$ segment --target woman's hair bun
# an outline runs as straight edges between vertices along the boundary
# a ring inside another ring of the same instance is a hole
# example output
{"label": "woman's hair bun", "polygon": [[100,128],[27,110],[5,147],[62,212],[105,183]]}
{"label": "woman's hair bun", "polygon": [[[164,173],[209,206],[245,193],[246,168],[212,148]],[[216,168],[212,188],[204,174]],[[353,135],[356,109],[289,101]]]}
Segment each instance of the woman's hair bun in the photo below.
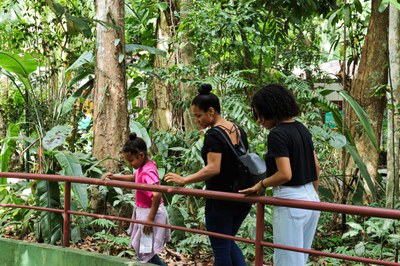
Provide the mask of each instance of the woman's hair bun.
{"label": "woman's hair bun", "polygon": [[199,94],[203,95],[208,94],[211,92],[212,88],[212,86],[210,84],[204,83],[202,85],[201,83],[199,90],[198,89]]}
{"label": "woman's hair bun", "polygon": [[135,140],[137,138],[137,134],[135,132],[131,132],[129,135],[129,139],[131,140]]}

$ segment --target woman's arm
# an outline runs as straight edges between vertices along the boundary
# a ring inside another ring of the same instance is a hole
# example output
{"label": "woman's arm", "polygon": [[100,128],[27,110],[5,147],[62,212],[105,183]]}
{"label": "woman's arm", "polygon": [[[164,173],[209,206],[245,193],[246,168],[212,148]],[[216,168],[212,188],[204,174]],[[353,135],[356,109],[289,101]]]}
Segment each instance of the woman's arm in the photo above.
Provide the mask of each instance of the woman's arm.
{"label": "woman's arm", "polygon": [[277,167],[277,172],[271,176],[262,180],[250,188],[238,191],[240,192],[238,193],[243,193],[247,195],[257,193],[267,187],[271,187],[278,186],[287,182],[291,180],[292,176],[292,173],[290,163],[290,159],[287,157],[276,157],[275,160]]}
{"label": "woman's arm", "polygon": [[319,162],[315,152],[314,150],[314,156],[315,164],[317,175],[317,180],[315,181],[313,181],[313,185],[315,189],[315,191],[318,191],[319,181],[320,171]]}
{"label": "woman's arm", "polygon": [[105,180],[107,178],[111,180],[128,181],[134,182],[135,180],[135,176],[133,175],[115,175],[109,172],[102,176],[102,180]]}
{"label": "woman's arm", "polygon": [[[152,192],[153,196],[153,198],[151,208],[149,213],[147,217],[147,221],[150,222],[154,222],[156,216],[161,200],[162,194],[159,192]],[[145,225],[143,229],[144,234],[148,234],[152,233],[152,226],[148,225]]]}
{"label": "woman's arm", "polygon": [[179,185],[182,185],[204,181],[219,174],[220,173],[222,154],[220,153],[211,152],[207,153],[207,165],[197,172],[186,177],[183,177],[177,174],[173,173],[169,173],[165,175],[165,181],[169,182],[173,182]]}

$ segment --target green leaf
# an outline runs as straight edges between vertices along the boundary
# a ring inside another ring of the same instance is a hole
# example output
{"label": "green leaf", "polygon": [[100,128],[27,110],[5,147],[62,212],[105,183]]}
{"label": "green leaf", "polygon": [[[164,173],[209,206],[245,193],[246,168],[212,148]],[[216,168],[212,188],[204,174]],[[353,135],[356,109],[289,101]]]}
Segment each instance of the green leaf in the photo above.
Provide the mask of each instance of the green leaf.
{"label": "green leaf", "polygon": [[[171,225],[180,226],[185,226],[184,217],[181,212],[179,207],[176,205],[169,205],[168,208],[168,212]],[[172,233],[172,237],[176,239],[184,239],[185,235],[185,234],[183,231],[175,230]]]}
{"label": "green leaf", "polygon": [[351,25],[351,9],[349,4],[346,4],[343,8],[343,14],[345,22],[347,27],[350,27]]}
{"label": "green leaf", "polygon": [[94,56],[92,51],[85,51],[70,67],[66,70],[66,74],[70,73],[69,72],[78,68],[85,64],[89,63],[93,63],[94,61]]}
{"label": "green leaf", "polygon": [[336,149],[339,149],[345,146],[347,142],[345,136],[341,134],[335,134],[334,137],[333,135],[329,141],[329,144]]}
{"label": "green leaf", "polygon": [[150,148],[152,144],[149,136],[145,127],[142,126],[139,122],[135,121],[130,121],[129,127],[131,132],[135,132],[137,135],[137,136],[142,138],[145,142],[148,149]]}
{"label": "green leaf", "polygon": [[[63,221],[62,215],[59,213],[50,212],[46,211],[40,211],[39,214],[39,219],[37,224],[40,234],[40,238],[44,238],[43,239],[45,243],[55,244],[61,237]],[[60,208],[61,205],[60,200],[60,191],[59,187],[58,182],[54,182],[43,180],[37,180],[36,196],[37,206],[49,208]]]}
{"label": "green leaf", "polygon": [[37,63],[35,59],[29,54],[25,54],[22,56],[15,55],[10,53],[0,51],[0,66],[6,70],[12,73],[16,74],[21,77],[28,78],[28,75],[35,71],[37,67]]}
{"label": "green leaf", "polygon": [[150,54],[159,55],[163,57],[166,57],[166,52],[162,50],[158,49],[148,46],[136,44],[127,44],[126,47],[126,53],[132,52],[137,50],[146,51],[150,53]]}
{"label": "green leaf", "polygon": [[[69,154],[62,152],[56,152],[55,156],[58,162],[62,168],[61,174],[67,176],[77,176],[82,177],[83,175],[82,168],[77,158],[73,154]],[[88,200],[87,185],[78,183],[72,183],[71,187],[74,194],[77,197],[78,201],[83,208],[86,209],[88,205]]]}
{"label": "green leaf", "polygon": [[[3,173],[8,171],[8,165],[11,159],[11,157],[15,151],[16,147],[16,142],[20,129],[19,125],[17,124],[10,123],[8,126],[5,138],[2,139],[2,144],[0,156],[0,169]],[[7,182],[7,178],[0,178],[0,184],[6,184]]]}
{"label": "green leaf", "polygon": [[346,92],[342,90],[338,91],[338,92],[349,104],[352,108],[356,114],[364,129],[371,142],[375,148],[375,149],[379,151],[379,147],[373,129],[369,120],[368,116],[365,111],[353,97]]}
{"label": "green leaf", "polygon": [[355,229],[359,231],[362,231],[363,229],[363,228],[360,224],[353,222],[347,222],[346,224],[350,226],[350,227]]}
{"label": "green leaf", "polygon": [[360,172],[362,176],[366,182],[374,198],[375,196],[376,198],[376,191],[374,183],[368,172],[367,168],[365,164],[360,156],[356,147],[348,143],[345,146],[347,151],[348,151],[357,165],[360,170]]}
{"label": "green leaf", "polygon": [[47,132],[43,139],[43,146],[46,150],[50,151],[57,147],[62,145],[65,141],[67,137],[72,131],[72,127],[68,125],[59,125],[54,127],[49,131]]}
{"label": "green leaf", "polygon": [[355,254],[358,256],[362,256],[365,252],[365,246],[363,242],[358,243],[355,247]]}
{"label": "green leaf", "polygon": [[378,9],[380,13],[384,12],[387,8],[388,7],[390,2],[392,1],[389,0],[382,0],[380,4],[379,9]]}

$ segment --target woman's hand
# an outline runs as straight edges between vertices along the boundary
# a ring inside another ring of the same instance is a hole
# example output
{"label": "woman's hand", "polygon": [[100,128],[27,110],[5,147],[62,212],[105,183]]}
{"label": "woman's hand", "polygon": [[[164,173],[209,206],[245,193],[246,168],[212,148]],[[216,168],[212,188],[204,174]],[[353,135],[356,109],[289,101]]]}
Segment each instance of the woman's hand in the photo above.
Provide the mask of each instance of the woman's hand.
{"label": "woman's hand", "polygon": [[172,182],[178,185],[185,185],[186,183],[186,182],[185,178],[177,174],[173,173],[167,173],[164,178],[165,181],[168,182]]}
{"label": "woman's hand", "polygon": [[112,180],[113,178],[113,174],[110,172],[106,173],[102,176],[102,178],[100,179],[104,180],[108,178],[108,179]]}
{"label": "woman's hand", "polygon": [[265,188],[266,187],[263,187],[261,183],[262,181],[262,180],[253,186],[249,188],[242,190],[237,191],[246,195],[250,195],[254,194],[259,195],[262,193]]}

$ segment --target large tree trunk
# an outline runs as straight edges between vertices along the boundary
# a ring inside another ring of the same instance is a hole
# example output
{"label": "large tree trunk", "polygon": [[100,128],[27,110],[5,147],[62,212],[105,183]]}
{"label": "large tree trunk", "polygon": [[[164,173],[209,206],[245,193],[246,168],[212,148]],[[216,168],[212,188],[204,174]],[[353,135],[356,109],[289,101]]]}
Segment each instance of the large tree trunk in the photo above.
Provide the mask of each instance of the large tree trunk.
{"label": "large tree trunk", "polygon": [[[98,20],[110,23],[116,25],[119,29],[104,26],[98,22],[97,28],[96,61],[94,95],[94,116],[93,125],[94,131],[93,154],[96,158],[101,159],[107,156],[111,156],[119,160],[107,160],[102,164],[108,171],[117,172],[122,164],[122,147],[127,138],[128,126],[127,97],[125,71],[125,63],[124,59],[125,55],[124,20],[124,0],[96,0],[96,15]],[[92,196],[91,207],[97,210],[99,206],[96,191],[92,191]]]}
{"label": "large tree trunk", "polygon": [[[371,15],[367,33],[362,51],[361,59],[357,75],[351,86],[350,93],[360,104],[364,108],[368,115],[377,140],[380,141],[383,117],[386,101],[385,97],[373,95],[377,87],[381,86],[386,86],[388,73],[388,10],[382,13],[378,10],[381,0],[372,0]],[[351,122],[349,126],[356,143],[356,146],[367,167],[369,173],[374,180],[377,176],[377,172],[379,151],[375,149],[361,127],[358,123]],[[357,121],[356,115],[349,108],[346,112],[346,121]],[[368,186],[365,185],[367,192],[369,191]]]}
{"label": "large tree trunk", "polygon": [[[171,47],[170,41],[173,39],[174,33],[177,25],[173,14],[177,9],[178,0],[170,0],[168,8],[164,11],[160,11],[160,15],[157,21],[157,25],[156,36],[158,41],[157,45],[157,49],[165,51],[167,55],[166,58],[157,55],[154,64],[155,68],[164,68],[169,69],[176,63],[176,55],[174,47]],[[177,119],[177,117],[173,115],[172,104],[172,97],[173,85],[165,80],[154,79],[155,83],[153,91],[153,128],[156,130],[167,130],[173,127],[173,119]]]}
{"label": "large tree trunk", "polygon": [[400,138],[400,116],[399,112],[400,100],[400,11],[391,3],[389,14],[389,56],[390,76],[389,74],[391,88],[387,94],[388,102],[389,106],[388,111],[388,129],[387,152],[387,168],[386,203],[386,208],[395,208],[396,200],[399,195],[399,178],[400,156],[399,140]]}

